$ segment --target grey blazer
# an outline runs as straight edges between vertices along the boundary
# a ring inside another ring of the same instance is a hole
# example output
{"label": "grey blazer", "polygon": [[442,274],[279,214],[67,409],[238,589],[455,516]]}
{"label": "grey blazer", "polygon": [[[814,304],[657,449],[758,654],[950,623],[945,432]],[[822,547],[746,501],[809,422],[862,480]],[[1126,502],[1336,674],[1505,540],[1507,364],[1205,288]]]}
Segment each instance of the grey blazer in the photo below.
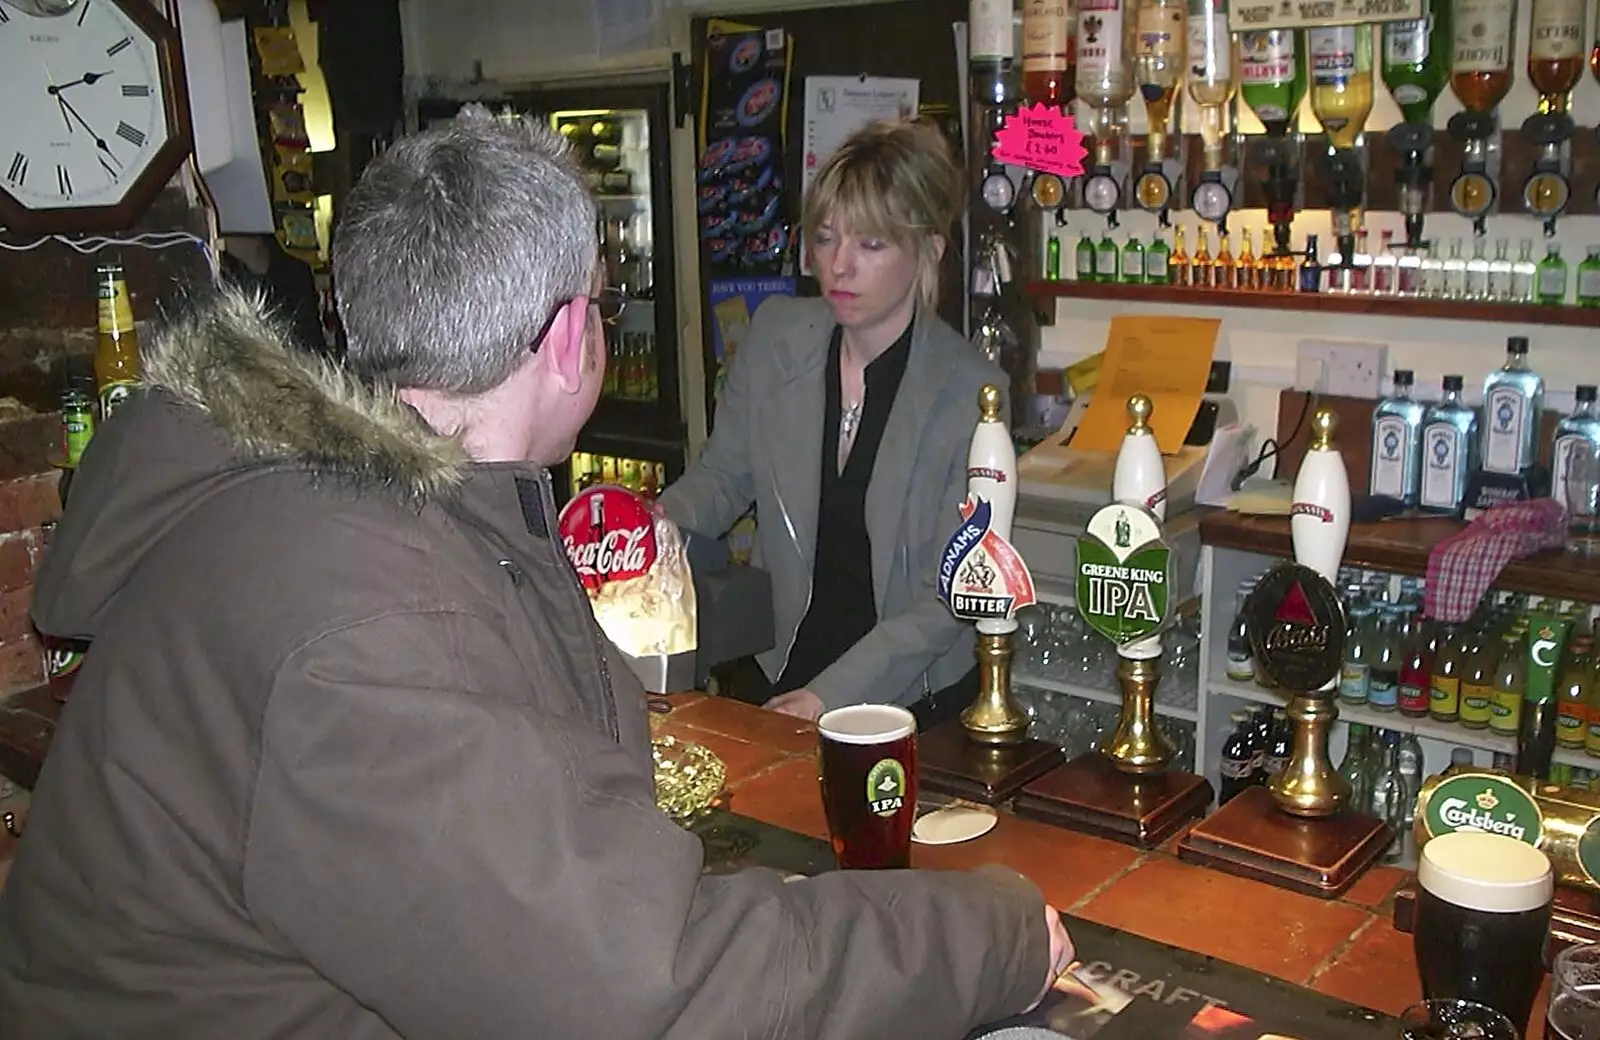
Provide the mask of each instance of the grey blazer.
{"label": "grey blazer", "polygon": [[[961,678],[973,665],[973,625],[955,620],[934,594],[940,552],[959,522],[958,506],[966,495],[966,457],[978,414],[977,395],[984,383],[1006,386],[1003,375],[942,320],[918,313],[906,370],[883,434],[866,497],[865,520],[869,538],[878,624],[808,686],[830,707],[863,702],[908,704]],[[759,521],[754,562],[771,573],[777,644],[757,659],[770,679],[780,677],[811,599],[820,492],[827,353],[834,324],[825,300],[777,297],[762,303],[732,364],[716,412],[714,430],[699,460],[660,497],[667,514],[683,529],[719,537],[754,503]]]}

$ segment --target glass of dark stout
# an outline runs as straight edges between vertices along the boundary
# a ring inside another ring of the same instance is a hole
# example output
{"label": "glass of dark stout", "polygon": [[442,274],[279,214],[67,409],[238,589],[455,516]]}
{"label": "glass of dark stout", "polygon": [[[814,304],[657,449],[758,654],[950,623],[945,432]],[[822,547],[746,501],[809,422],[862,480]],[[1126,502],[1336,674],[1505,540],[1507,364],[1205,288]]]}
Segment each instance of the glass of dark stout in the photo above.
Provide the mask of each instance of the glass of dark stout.
{"label": "glass of dark stout", "polygon": [[1518,1040],[1519,1033],[1503,1014],[1485,1005],[1465,1000],[1426,1000],[1406,1008],[1401,1017],[1401,1040]]}
{"label": "glass of dark stout", "polygon": [[1600,1040],[1600,947],[1585,945],[1569,947],[1558,954],[1552,965],[1550,999],[1546,1017],[1545,1040]]}
{"label": "glass of dark stout", "polygon": [[1514,1023],[1528,1023],[1544,974],[1543,952],[1550,924],[1554,876],[1547,856],[1532,846],[1511,837],[1479,831],[1458,831],[1431,839],[1422,847],[1418,868],[1418,898],[1413,932],[1414,950],[1425,1000],[1466,1000],[1489,1006]]}
{"label": "glass of dark stout", "polygon": [[833,851],[841,869],[907,868],[910,864],[911,833],[916,811],[917,744],[916,720],[908,710],[894,705],[862,704],[826,711],[818,720],[820,785]]}

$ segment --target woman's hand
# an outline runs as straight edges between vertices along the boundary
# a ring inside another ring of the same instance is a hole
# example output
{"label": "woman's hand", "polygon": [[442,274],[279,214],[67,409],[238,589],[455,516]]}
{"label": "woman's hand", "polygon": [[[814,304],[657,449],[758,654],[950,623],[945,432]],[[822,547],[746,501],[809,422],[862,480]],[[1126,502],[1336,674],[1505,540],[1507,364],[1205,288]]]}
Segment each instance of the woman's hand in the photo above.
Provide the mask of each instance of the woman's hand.
{"label": "woman's hand", "polygon": [[770,699],[762,706],[766,709],[798,717],[814,722],[826,708],[819,696],[809,690],[802,688],[778,695]]}

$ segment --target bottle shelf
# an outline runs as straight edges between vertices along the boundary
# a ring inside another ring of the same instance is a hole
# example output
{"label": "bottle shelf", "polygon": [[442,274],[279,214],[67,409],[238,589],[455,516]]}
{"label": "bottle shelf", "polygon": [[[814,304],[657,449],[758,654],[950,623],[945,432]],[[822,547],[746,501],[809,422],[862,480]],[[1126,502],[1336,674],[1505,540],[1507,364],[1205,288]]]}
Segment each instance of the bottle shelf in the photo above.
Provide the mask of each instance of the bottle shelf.
{"label": "bottle shelf", "polygon": [[[1102,703],[1119,705],[1123,702],[1120,691],[1102,689],[1064,682],[1035,674],[1021,668],[1012,674],[1015,684],[1067,695]],[[1191,723],[1197,723],[1196,690],[1168,690],[1158,683],[1154,706],[1156,714]]]}
{"label": "bottle shelf", "polygon": [[[1427,717],[1415,718],[1392,712],[1381,712],[1368,707],[1338,702],[1338,721],[1361,724],[1473,749],[1515,755],[1515,739],[1498,735],[1487,729],[1477,730]],[[1283,708],[1289,693],[1225,679],[1212,678],[1207,681],[1208,695],[1223,696]],[[1600,770],[1600,758],[1589,757],[1585,752],[1557,747],[1552,760],[1574,767]]]}
{"label": "bottle shelf", "polygon": [[1419,318],[1484,323],[1557,326],[1600,327],[1600,309],[1563,305],[1516,304],[1361,294],[1295,293],[1204,288],[1154,284],[1082,283],[1074,281],[1034,281],[1027,284],[1027,295],[1045,308],[1045,324],[1053,323],[1053,301],[1060,298],[1095,299],[1118,302],[1160,303],[1181,306],[1210,306]]}

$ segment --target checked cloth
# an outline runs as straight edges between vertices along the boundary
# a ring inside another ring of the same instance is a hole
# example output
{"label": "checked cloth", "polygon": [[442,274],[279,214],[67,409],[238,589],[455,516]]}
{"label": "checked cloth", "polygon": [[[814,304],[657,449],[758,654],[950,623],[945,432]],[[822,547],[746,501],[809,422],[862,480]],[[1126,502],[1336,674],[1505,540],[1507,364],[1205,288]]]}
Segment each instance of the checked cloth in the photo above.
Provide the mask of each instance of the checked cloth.
{"label": "checked cloth", "polygon": [[1425,606],[1427,615],[1442,622],[1467,621],[1508,562],[1545,550],[1563,547],[1567,538],[1565,506],[1549,498],[1497,505],[1481,514],[1459,532],[1435,544],[1429,554],[1426,573]]}

